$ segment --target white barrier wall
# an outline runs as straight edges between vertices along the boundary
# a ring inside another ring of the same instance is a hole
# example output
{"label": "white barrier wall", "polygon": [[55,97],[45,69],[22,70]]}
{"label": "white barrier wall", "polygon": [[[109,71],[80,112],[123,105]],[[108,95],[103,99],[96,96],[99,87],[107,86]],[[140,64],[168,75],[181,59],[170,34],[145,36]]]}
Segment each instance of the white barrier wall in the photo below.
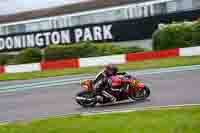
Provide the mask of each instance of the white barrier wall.
{"label": "white barrier wall", "polygon": [[116,64],[122,64],[126,63],[126,55],[124,54],[122,55],[107,56],[99,57],[84,58],[80,58],[80,67],[84,67],[95,66],[101,65]]}
{"label": "white barrier wall", "polygon": [[180,52],[179,50],[180,54],[179,52],[180,55],[178,56],[191,56],[200,55],[200,47],[191,47],[189,48],[180,48]]}
{"label": "white barrier wall", "polygon": [[5,73],[10,73],[25,72],[40,71],[41,71],[41,67],[40,63],[34,63],[30,64],[25,64],[15,65],[11,65],[5,66]]}

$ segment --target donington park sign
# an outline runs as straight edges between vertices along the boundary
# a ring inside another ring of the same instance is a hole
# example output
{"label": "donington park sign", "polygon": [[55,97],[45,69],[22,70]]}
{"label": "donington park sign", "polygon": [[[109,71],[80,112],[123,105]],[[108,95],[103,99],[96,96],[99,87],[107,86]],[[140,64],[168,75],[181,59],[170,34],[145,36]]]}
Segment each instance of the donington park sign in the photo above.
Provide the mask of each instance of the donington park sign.
{"label": "donington park sign", "polygon": [[77,43],[81,41],[93,41],[112,40],[113,38],[111,31],[112,25],[113,24],[109,24],[107,25],[96,26],[90,27],[78,28],[70,29],[66,29],[50,31],[38,33],[33,33],[22,35],[18,35],[2,37],[0,39],[0,49],[1,51],[6,50],[20,49],[24,48],[41,47],[39,48],[45,47],[51,44],[62,44]]}
{"label": "donington park sign", "polygon": [[15,51],[20,50],[26,48],[34,48],[32,47],[44,48],[52,44],[59,45],[63,45],[81,42],[84,41],[94,41],[101,42],[108,41],[117,42],[121,41],[140,40],[151,38],[153,33],[158,27],[159,23],[170,23],[173,21],[179,22],[180,21],[189,20],[189,21],[198,19],[200,16],[200,9],[196,10],[181,12],[173,13],[166,15],[160,15],[149,17],[138,19],[133,19],[120,21],[106,22],[108,23],[91,24],[80,26],[57,29],[46,31],[29,32],[27,33],[13,34],[0,36],[0,51]]}

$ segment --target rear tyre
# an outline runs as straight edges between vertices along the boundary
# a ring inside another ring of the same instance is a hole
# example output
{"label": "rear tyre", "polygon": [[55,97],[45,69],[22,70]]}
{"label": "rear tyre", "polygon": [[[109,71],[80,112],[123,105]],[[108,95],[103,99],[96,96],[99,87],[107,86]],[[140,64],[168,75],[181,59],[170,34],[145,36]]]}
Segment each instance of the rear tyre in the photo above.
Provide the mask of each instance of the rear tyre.
{"label": "rear tyre", "polygon": [[146,86],[145,86],[143,90],[139,91],[138,91],[135,93],[131,95],[130,94],[130,98],[136,101],[139,101],[144,100],[149,97],[151,92],[149,88]]}
{"label": "rear tyre", "polygon": [[79,93],[76,95],[76,102],[83,107],[94,107],[97,103],[97,102],[94,92],[87,91],[83,91]]}

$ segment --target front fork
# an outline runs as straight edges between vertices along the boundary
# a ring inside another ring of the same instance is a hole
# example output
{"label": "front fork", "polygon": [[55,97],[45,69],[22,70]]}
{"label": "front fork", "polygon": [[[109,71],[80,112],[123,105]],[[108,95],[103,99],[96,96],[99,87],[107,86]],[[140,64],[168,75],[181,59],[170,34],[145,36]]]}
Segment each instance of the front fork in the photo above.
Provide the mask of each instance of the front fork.
{"label": "front fork", "polygon": [[[127,92],[129,92],[129,94],[134,93],[137,91],[139,91],[143,90],[145,86],[144,83],[139,82],[135,85],[133,85],[127,84],[126,89]],[[136,83],[135,81],[134,83]]]}

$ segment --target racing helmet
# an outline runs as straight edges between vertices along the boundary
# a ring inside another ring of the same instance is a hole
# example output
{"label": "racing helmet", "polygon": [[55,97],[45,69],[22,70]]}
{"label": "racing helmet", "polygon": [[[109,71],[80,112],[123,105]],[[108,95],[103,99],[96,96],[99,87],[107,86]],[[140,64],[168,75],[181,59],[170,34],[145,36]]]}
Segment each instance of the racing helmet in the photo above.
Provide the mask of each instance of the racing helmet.
{"label": "racing helmet", "polygon": [[105,65],[105,70],[104,71],[108,77],[109,76],[116,75],[118,71],[117,65],[116,67],[114,64],[110,64],[106,66]]}

